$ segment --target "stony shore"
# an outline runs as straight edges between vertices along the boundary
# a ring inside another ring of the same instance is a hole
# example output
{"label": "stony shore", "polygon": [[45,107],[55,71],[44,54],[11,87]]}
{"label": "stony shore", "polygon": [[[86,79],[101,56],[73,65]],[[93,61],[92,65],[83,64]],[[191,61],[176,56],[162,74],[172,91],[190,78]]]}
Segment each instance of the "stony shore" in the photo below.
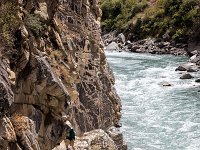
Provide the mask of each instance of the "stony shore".
{"label": "stony shore", "polygon": [[138,53],[143,53],[160,54],[164,54],[181,55],[187,55],[187,47],[188,45],[184,43],[178,43],[174,41],[167,41],[167,39],[165,38],[150,38],[134,41],[130,41],[125,39],[127,38],[121,33],[117,35],[113,34],[115,33],[110,33],[102,36],[105,47],[105,49],[110,50],[122,51],[126,51]]}

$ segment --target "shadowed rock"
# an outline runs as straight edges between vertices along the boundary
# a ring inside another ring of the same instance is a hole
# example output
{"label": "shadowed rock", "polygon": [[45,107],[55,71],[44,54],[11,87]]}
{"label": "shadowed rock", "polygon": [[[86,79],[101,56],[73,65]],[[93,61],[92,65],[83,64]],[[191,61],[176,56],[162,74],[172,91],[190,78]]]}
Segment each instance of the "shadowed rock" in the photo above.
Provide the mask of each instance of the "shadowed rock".
{"label": "shadowed rock", "polygon": [[193,76],[187,73],[185,74],[184,74],[179,78],[182,79],[189,79],[193,78]]}

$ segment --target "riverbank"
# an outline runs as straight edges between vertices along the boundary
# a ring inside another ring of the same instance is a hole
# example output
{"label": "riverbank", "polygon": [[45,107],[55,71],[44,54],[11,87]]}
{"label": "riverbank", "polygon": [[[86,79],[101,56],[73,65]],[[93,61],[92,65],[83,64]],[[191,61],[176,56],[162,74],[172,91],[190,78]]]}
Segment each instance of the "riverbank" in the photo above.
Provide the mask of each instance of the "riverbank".
{"label": "riverbank", "polygon": [[[126,41],[127,37],[125,37],[123,33],[118,34],[117,36],[115,32],[111,32],[113,33],[109,33],[102,36],[103,42],[104,42],[105,50],[122,52],[123,51],[137,53],[144,53],[155,54],[160,55],[169,54],[177,56],[188,56],[188,61],[184,63],[179,65],[175,70],[176,71],[180,71],[181,76],[180,79],[190,79],[194,77],[191,74],[191,72],[198,72],[200,69],[200,55],[198,51],[198,49],[188,49],[188,44],[183,41],[180,40],[179,42],[175,41],[169,41],[168,35],[163,36],[162,38],[150,38],[141,40],[133,41]],[[164,85],[170,86],[170,84],[168,84],[164,83]],[[200,79],[197,79],[196,82],[200,82]]]}
{"label": "riverbank", "polygon": [[169,41],[168,39],[168,35],[163,36],[163,38],[150,38],[139,40],[129,41],[131,40],[125,40],[130,38],[126,37],[125,37],[123,33],[117,34],[114,32],[103,35],[102,37],[105,47],[105,49],[109,50],[124,51],[128,51],[138,53],[142,53],[161,54],[170,54],[178,56],[179,55],[190,55],[190,53],[187,48],[188,46],[188,44],[183,41],[180,40],[179,42],[175,41]]}

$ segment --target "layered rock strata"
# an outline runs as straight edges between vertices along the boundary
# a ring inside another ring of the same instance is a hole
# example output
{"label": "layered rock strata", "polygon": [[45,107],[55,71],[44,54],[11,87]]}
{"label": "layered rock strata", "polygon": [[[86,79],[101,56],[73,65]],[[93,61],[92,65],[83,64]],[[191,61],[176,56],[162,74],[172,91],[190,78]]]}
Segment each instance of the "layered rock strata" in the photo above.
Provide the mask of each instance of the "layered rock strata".
{"label": "layered rock strata", "polygon": [[101,44],[100,29],[100,23],[101,11],[98,6],[99,0],[1,0],[0,3],[0,102],[0,149],[50,150],[59,145],[65,137],[65,132],[66,127],[61,118],[64,115],[68,115],[70,121],[75,129],[78,137],[84,133],[96,129],[102,129],[100,133],[104,135],[103,130],[107,130],[110,126],[118,126],[121,115],[121,105],[120,100],[113,86],[115,81],[112,72],[109,67]]}

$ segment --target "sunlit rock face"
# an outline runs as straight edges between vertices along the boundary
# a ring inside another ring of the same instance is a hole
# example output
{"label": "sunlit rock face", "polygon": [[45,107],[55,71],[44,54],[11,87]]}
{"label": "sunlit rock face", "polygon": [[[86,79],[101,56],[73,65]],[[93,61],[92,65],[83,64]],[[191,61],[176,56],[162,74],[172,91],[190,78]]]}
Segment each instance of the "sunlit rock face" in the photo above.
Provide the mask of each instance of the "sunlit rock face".
{"label": "sunlit rock face", "polygon": [[113,86],[115,81],[111,70],[109,69],[103,49],[100,34],[100,25],[101,11],[98,6],[99,0],[1,0],[0,3],[0,97],[0,114],[1,120],[0,141],[0,148],[5,149],[16,149],[39,150],[52,149],[56,146],[61,143],[65,136],[65,127],[62,119],[62,115],[69,115],[69,119],[75,129],[78,137],[85,132],[97,129],[107,130],[109,127],[118,125],[121,114],[121,104]]}

